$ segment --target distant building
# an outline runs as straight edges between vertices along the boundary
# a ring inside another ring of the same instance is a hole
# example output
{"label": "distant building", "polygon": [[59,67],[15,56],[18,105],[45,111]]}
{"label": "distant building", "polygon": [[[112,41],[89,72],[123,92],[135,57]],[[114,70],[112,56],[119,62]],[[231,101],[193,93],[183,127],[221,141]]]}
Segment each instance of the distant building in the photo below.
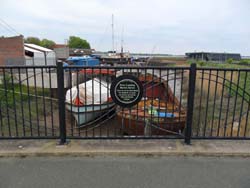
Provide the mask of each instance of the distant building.
{"label": "distant building", "polygon": [[54,53],[55,51],[56,57],[57,59],[65,61],[68,57],[69,59],[69,49],[68,45],[60,44],[55,44],[53,47]]}
{"label": "distant building", "polygon": [[36,65],[34,66],[43,65],[56,65],[56,55],[54,51],[50,49],[46,48],[33,44],[24,43],[25,57],[26,61],[25,65]]}
{"label": "distant building", "polygon": [[16,36],[14,37],[0,37],[0,65],[25,65],[25,60],[24,45],[23,36]]}
{"label": "distant building", "polygon": [[237,61],[241,60],[241,55],[237,53],[222,53],[206,52],[192,52],[190,53],[186,53],[187,58],[196,60],[205,61],[209,61],[224,62],[228,60],[228,59],[232,59]]}
{"label": "distant building", "polygon": [[0,37],[0,65],[4,66],[5,65],[56,65],[56,58],[55,53],[54,51],[34,44],[30,44],[24,43],[23,36],[16,36],[14,37]]}

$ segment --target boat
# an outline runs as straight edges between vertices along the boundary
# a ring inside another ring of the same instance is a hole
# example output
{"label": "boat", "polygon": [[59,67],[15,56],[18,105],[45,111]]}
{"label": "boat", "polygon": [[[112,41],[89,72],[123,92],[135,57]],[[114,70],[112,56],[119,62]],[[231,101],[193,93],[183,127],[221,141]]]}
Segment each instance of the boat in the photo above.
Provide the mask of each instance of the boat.
{"label": "boat", "polygon": [[170,86],[167,85],[167,82],[149,74],[139,76],[139,80],[143,83],[144,93],[142,100],[136,105],[129,109],[121,109],[117,112],[118,122],[122,125],[121,129],[125,135],[158,135],[179,134],[184,131],[186,120],[186,111],[181,105],[179,101],[173,93]]}
{"label": "boat", "polygon": [[103,55],[99,58],[101,63],[101,64],[105,65],[109,65],[113,66],[122,65],[131,64],[132,62],[132,57],[127,53],[122,53],[124,52],[118,53],[109,51],[107,55]]}
{"label": "boat", "polygon": [[123,38],[122,36],[121,43],[121,49],[120,53],[118,53],[115,51],[114,40],[114,16],[112,13],[112,25],[111,23],[112,29],[112,50],[109,51],[103,55],[102,55],[99,57],[100,61],[101,64],[104,65],[117,66],[121,65],[130,64],[132,63],[132,58],[128,52],[125,53],[123,49]]}
{"label": "boat", "polygon": [[86,74],[90,74],[92,78],[95,75],[99,75],[94,78],[88,80],[78,85],[73,87],[66,92],[66,109],[73,115],[75,120],[78,127],[84,127],[92,121],[96,120],[96,118],[101,117],[110,112],[114,107],[114,103],[111,98],[110,93],[110,82],[105,79],[100,75],[112,75],[111,70],[104,70],[106,69],[98,70],[86,69],[79,72]]}

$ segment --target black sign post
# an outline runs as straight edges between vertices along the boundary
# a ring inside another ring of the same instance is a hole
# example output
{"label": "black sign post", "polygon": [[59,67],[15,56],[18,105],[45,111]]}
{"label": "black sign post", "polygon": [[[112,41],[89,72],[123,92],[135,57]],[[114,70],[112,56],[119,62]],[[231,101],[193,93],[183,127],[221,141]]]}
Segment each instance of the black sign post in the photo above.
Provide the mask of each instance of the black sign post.
{"label": "black sign post", "polygon": [[115,103],[122,107],[131,107],[137,104],[141,99],[143,95],[143,86],[141,82],[137,79],[137,77],[130,75],[123,75],[118,77],[112,82],[111,87],[110,93],[112,98]]}

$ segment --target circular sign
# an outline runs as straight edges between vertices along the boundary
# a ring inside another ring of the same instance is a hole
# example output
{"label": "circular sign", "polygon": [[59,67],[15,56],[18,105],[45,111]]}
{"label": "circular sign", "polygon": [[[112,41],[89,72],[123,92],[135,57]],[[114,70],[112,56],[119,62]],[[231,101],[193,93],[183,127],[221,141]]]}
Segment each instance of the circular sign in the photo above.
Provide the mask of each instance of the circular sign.
{"label": "circular sign", "polygon": [[123,107],[131,107],[137,104],[141,99],[143,95],[143,88],[142,84],[135,76],[129,75],[123,75],[118,77],[112,82],[111,87],[111,89],[110,94],[111,92],[111,97],[115,103]]}

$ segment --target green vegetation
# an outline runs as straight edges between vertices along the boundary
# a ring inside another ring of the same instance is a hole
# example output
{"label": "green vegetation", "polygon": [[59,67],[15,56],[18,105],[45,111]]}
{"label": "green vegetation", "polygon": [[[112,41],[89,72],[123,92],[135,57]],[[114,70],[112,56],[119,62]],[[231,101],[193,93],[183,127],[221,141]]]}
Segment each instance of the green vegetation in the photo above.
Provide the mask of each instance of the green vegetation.
{"label": "green vegetation", "polygon": [[250,65],[250,59],[242,59],[239,63],[239,64],[246,65]]}
{"label": "green vegetation", "polygon": [[41,40],[41,41],[40,45],[46,48],[52,49],[55,44],[55,42],[51,40],[45,39]]}
{"label": "green vegetation", "polygon": [[231,64],[235,61],[231,58],[229,58],[229,60],[228,58],[226,62],[230,64]]}
{"label": "green vegetation", "polygon": [[[221,63],[211,62],[197,61],[189,60],[188,59],[187,64],[191,65],[189,64],[196,63],[197,65],[197,67],[205,67],[222,68],[236,68],[234,69],[242,68],[242,69],[246,68],[250,68],[250,67],[246,65],[249,65],[250,65],[250,61],[246,60],[243,60],[241,61],[246,63],[227,63],[229,62]],[[249,64],[248,63],[249,61]]]}
{"label": "green vegetation", "polygon": [[[46,48],[53,49],[53,47],[56,43],[52,40],[46,39],[42,39],[42,40],[37,37],[29,37],[25,38],[24,42],[27,43],[35,44]],[[88,41],[87,43],[87,40],[81,38],[76,36],[70,36],[69,39],[68,44],[70,48],[75,48],[90,49],[90,45]]]}
{"label": "green vegetation", "polygon": [[45,39],[40,40],[39,38],[35,37],[27,37],[24,41],[27,43],[35,44],[46,48],[52,49],[55,44],[55,42],[51,40]]}
{"label": "green vegetation", "polygon": [[[250,96],[247,94],[250,94],[250,73],[242,72],[238,73],[237,74],[237,78],[236,78],[233,80],[231,85],[230,86],[230,81],[226,81],[225,84],[225,85],[227,88],[228,92],[231,97],[234,97],[238,94],[239,97],[244,97],[248,101],[250,101]],[[238,74],[240,74],[239,77],[239,83],[237,86],[238,80]]]}
{"label": "green vegetation", "polygon": [[70,35],[68,44],[70,48],[77,48],[90,49],[90,44],[85,40],[80,38],[80,37],[75,36],[71,36]]}
{"label": "green vegetation", "polygon": [[[18,134],[23,134],[25,128],[25,132],[28,133],[31,131],[31,126],[34,131],[38,129],[38,123],[41,127],[42,132],[45,130],[44,125],[44,120],[46,116],[50,117],[50,110],[51,104],[53,109],[55,109],[54,101],[47,98],[50,97],[50,90],[45,88],[45,89],[40,88],[28,87],[25,85],[19,84],[17,80],[10,77],[7,73],[5,76],[5,83],[3,78],[1,79],[0,90],[0,108],[1,126],[0,130],[1,134],[5,134],[7,135],[11,134],[12,136]],[[52,119],[48,118],[47,123]]]}
{"label": "green vegetation", "polygon": [[33,44],[40,45],[41,43],[40,39],[36,37],[28,37],[24,39],[25,44],[26,43],[30,43]]}

